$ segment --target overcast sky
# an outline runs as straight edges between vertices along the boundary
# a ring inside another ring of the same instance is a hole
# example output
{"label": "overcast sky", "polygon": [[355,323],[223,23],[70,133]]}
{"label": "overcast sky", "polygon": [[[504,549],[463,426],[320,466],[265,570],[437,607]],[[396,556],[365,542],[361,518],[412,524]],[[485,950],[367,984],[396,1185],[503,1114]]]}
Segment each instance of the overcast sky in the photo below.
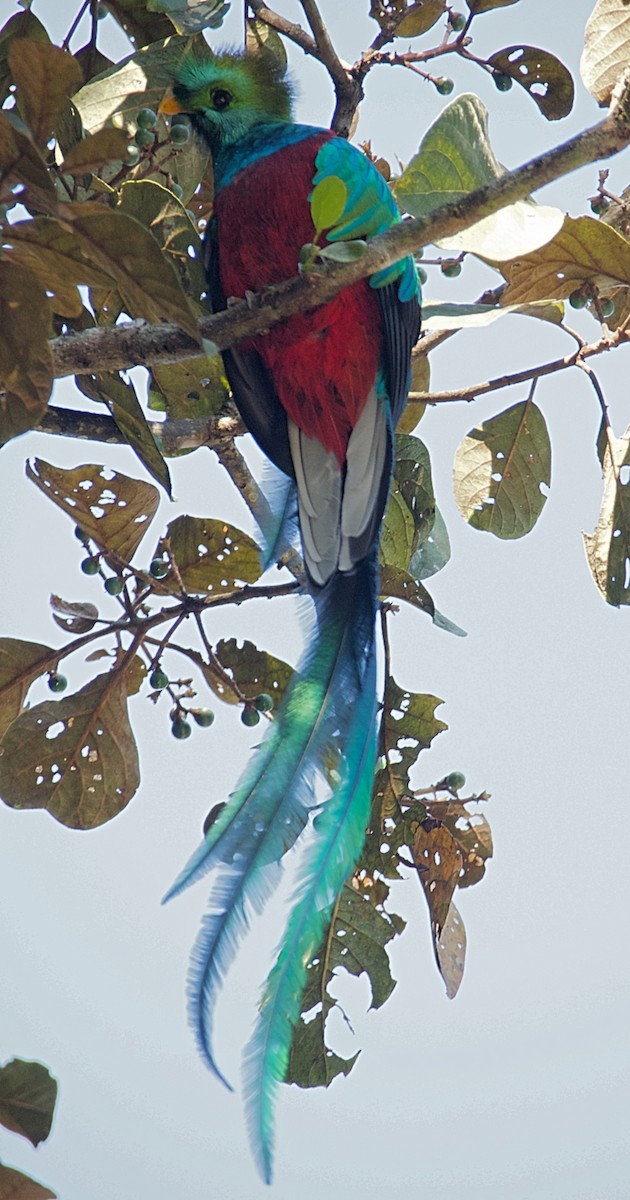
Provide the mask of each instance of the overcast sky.
{"label": "overcast sky", "polygon": [[[323,1200],[361,1200],[370,1192],[401,1200],[411,1195],[439,1200],[627,1200],[630,1190],[628,1127],[628,613],[606,607],[589,576],[580,534],[596,524],[602,486],[594,446],[600,416],[593,391],[577,372],[550,379],[538,389],[554,446],[552,490],[540,522],[529,538],[506,544],[464,526],[450,494],[454,449],[470,427],[526,395],[524,389],[430,412],[419,430],[431,451],[438,501],[451,534],[453,561],[429,585],[438,607],[469,632],[465,640],[451,637],[406,607],[394,623],[394,672],[401,685],[442,696],[448,729],[420,759],[418,787],[461,769],[471,790],[487,790],[497,853],[482,884],[457,898],[468,932],[468,960],[460,994],[450,1003],[434,967],[426,908],[414,879],[397,886],[394,906],[410,924],[392,952],[397,991],[379,1013],[365,1013],[370,996],[363,980],[341,988],[357,1036],[338,1030],[340,1052],[363,1051],[352,1075],[324,1092],[281,1089],[274,1191],[262,1188],[249,1155],[240,1100],[221,1089],[198,1059],[185,1019],[185,981],[189,954],[207,897],[207,879],[164,910],[158,902],[198,841],[202,817],[233,785],[253,736],[224,708],[213,727],[180,744],[170,737],[165,703],[156,710],[141,696],[130,702],[142,759],[142,789],[119,819],[91,833],[70,832],[43,813],[19,813],[0,806],[0,902],[3,914],[1,1061],[17,1056],[47,1063],[61,1084],[53,1136],[37,1151],[0,1128],[0,1158],[48,1183],[65,1200]],[[137,477],[142,469],[129,451],[29,435],[1,453],[0,634],[55,642],[47,594],[102,602],[101,587],[79,573],[80,549],[67,519],[24,479],[24,459],[36,453],[63,467],[98,460]],[[564,355],[570,340],[544,324],[510,316],[483,331],[459,334],[432,358],[434,387],[453,387]],[[453,62],[457,91],[476,91],[491,109],[490,136],[498,158],[511,167],[598,119],[600,111],[578,81],[575,111],[566,121],[549,125],[520,88],[500,96],[481,71]],[[370,76],[358,134],[391,160],[407,160],[444,101],[413,74],[383,68]],[[575,70],[591,0],[525,0],[474,23],[478,55],[521,41],[557,52]],[[222,1004],[219,1034],[223,1062],[235,1082],[268,949],[282,929],[279,908],[249,942]],[[176,503],[162,503],[165,521],[183,512],[224,517],[250,529],[240,498],[227,487],[210,451],[172,463]],[[285,657],[299,653],[293,602],[222,614],[210,634],[248,636]],[[366,0],[321,0],[342,56],[352,61],[374,34]],[[299,118],[321,124],[330,120],[330,89],[320,68],[291,54],[300,82]],[[618,434],[628,425],[628,350],[596,362]],[[493,277],[469,262],[455,285],[432,272],[426,291],[431,298],[474,299]],[[598,182],[594,166],[539,196],[579,215]],[[77,5],[34,0],[33,11],[65,32]],[[613,192],[628,184],[628,153],[610,165]],[[572,323],[593,340],[599,331],[590,317],[572,315]],[[73,691],[86,680],[89,668],[79,662],[68,670]],[[221,41],[238,39],[239,12],[233,13]],[[299,4],[282,1],[281,11],[298,20]],[[60,383],[55,398],[63,404],[69,385]],[[0,0],[3,18],[18,7]],[[120,37],[111,53],[126,53]]]}

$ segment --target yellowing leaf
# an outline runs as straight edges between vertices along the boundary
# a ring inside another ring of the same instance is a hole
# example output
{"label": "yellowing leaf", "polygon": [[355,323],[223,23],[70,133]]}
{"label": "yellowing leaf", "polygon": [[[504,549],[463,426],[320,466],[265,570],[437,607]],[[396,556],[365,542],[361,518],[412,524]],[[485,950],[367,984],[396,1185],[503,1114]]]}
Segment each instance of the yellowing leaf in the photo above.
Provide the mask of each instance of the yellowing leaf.
{"label": "yellowing leaf", "polygon": [[490,532],[502,539],[518,538],[529,532],[538,519],[546,500],[542,485],[549,485],[551,469],[551,446],[543,415],[531,401],[515,405],[471,431],[459,446],[456,456],[454,471],[455,498],[462,516],[475,528]]}
{"label": "yellowing leaf", "polygon": [[17,1170],[5,1165],[0,1165],[0,1200],[55,1200],[56,1194],[48,1188]]}
{"label": "yellowing leaf", "polygon": [[0,187],[9,189],[21,184],[25,189],[25,200],[36,201],[39,206],[49,209],[56,204],[56,196],[53,184],[41,155],[30,138],[14,127],[4,114],[0,112]]}
{"label": "yellowing leaf", "polygon": [[610,226],[591,217],[583,216],[578,218],[566,217],[559,233],[547,244],[532,253],[500,265],[508,284],[500,301],[505,305],[525,303],[540,300],[565,298],[587,281],[599,288],[606,288],[618,283],[630,284],[630,243]]}
{"label": "yellowing leaf", "polygon": [[325,230],[332,228],[339,220],[344,210],[347,200],[347,187],[341,178],[335,175],[330,175],[321,180],[314,189],[310,197],[311,214],[317,237]]}
{"label": "yellowing leaf", "polygon": [[0,262],[0,446],[16,436],[37,425],[46,410],[52,386],[52,358],[48,340],[50,333],[50,309],[44,290],[36,278],[29,270],[7,261]]}
{"label": "yellowing leaf", "polygon": [[408,38],[422,35],[435,25],[441,16],[445,13],[446,7],[444,0],[419,0],[419,2],[410,4],[406,9],[402,20],[396,27],[395,36]]}
{"label": "yellowing leaf", "polygon": [[[241,693],[251,699],[261,692],[271,695],[274,701],[274,708],[278,707],[285,689],[293,674],[293,669],[289,664],[269,653],[259,649],[251,641],[245,640],[240,647],[235,638],[219,641],[215,647],[215,654],[221,666],[235,682]],[[207,680],[217,695],[227,703],[240,703],[238,697],[226,682],[214,672],[205,672]]]}
{"label": "yellowing leaf", "polygon": [[630,7],[625,0],[598,0],[586,24],[584,48],[580,65],[581,76],[586,87],[601,105],[609,104],[613,89],[619,77],[630,61]]}
{"label": "yellowing leaf", "polygon": [[49,700],[24,711],[10,727],[0,744],[0,794],[7,805],[19,809],[45,808],[64,825],[78,829],[90,829],[109,821],[125,808],[140,783],[137,749],[128,720],[126,696],[137,689],[137,674],[131,662],[126,672],[119,668],[95,678],[77,693],[57,701]]}
{"label": "yellowing leaf", "polygon": [[129,142],[129,137],[124,130],[112,128],[105,128],[85,137],[74,145],[63,160],[62,171],[74,175],[79,175],[93,171],[113,160],[123,160],[127,157]]}
{"label": "yellowing leaf", "polygon": [[83,307],[77,288],[79,284],[102,288],[111,286],[108,276],[85,258],[78,240],[70,230],[54,218],[42,216],[34,219],[12,223],[6,232],[6,245],[4,252],[8,260],[27,268],[37,276],[42,287],[52,294],[50,302],[54,310],[66,316],[76,317],[82,313]]}
{"label": "yellowing leaf", "polygon": [[15,39],[10,45],[8,55],[9,66],[19,94],[19,105],[36,144],[44,148],[49,139],[68,97],[80,87],[83,79],[80,68],[71,54],[49,43],[28,39]]}
{"label": "yellowing leaf", "polygon": [[509,6],[519,2],[519,0],[465,0],[470,11],[475,15],[479,15],[497,8]]}
{"label": "yellowing leaf", "polygon": [[88,464],[69,470],[55,467],[41,459],[36,459],[26,467],[27,476],[39,487],[41,491],[70,516],[101,549],[126,563],[130,562],[158,507],[159,493],[153,485],[128,477],[97,464]]}

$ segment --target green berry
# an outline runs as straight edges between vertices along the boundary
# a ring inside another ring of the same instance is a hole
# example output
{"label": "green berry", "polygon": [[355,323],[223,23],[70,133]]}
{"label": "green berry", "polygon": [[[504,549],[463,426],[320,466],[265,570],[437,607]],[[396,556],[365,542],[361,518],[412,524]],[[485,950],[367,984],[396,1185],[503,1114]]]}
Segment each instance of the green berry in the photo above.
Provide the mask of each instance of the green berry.
{"label": "green berry", "polygon": [[174,196],[175,195],[177,199],[182,200],[183,196],[183,189],[181,185],[175,181],[170,182],[170,189]]}
{"label": "green berry", "polygon": [[604,214],[609,207],[610,203],[608,199],[600,194],[591,199],[590,204],[591,209],[594,214],[599,216]]}
{"label": "green berry", "polygon": [[168,677],[162,669],[158,667],[151,673],[149,680],[150,685],[154,690],[159,691],[167,687],[169,681]]}
{"label": "green berry", "polygon": [[98,556],[90,556],[81,561],[81,569],[83,573],[89,576],[93,576],[97,574],[99,570],[99,560]]}
{"label": "green berry", "polygon": [[254,703],[255,707],[258,712],[268,712],[272,710],[274,706],[274,702],[272,696],[266,693],[260,693],[254,699]]}
{"label": "green berry", "polygon": [[126,158],[124,159],[125,165],[132,167],[136,165],[140,159],[140,151],[137,145],[132,143],[128,147],[128,152]]}
{"label": "green berry", "polygon": [[150,574],[156,579],[162,579],[167,576],[169,568],[167,563],[161,558],[155,557],[150,564]]}
{"label": "green berry", "polygon": [[177,717],[172,723],[171,730],[173,736],[179,740],[184,740],[191,736],[192,730],[190,723],[181,717]]}
{"label": "green berry", "polygon": [[581,289],[578,288],[569,295],[569,305],[575,309],[582,309],[588,304],[588,298]]}
{"label": "green berry", "polygon": [[446,261],[441,263],[441,271],[443,275],[450,278],[459,276],[461,274],[462,266],[460,262],[456,261]]}
{"label": "green berry", "polygon": [[68,681],[65,676],[56,672],[50,672],[48,679],[48,686],[51,691],[55,693],[60,693],[66,690]]}
{"label": "green berry", "polygon": [[104,587],[107,593],[112,596],[116,596],[120,594],[124,586],[122,578],[118,576],[112,576],[105,579]]}
{"label": "green berry", "polygon": [[107,9],[104,4],[98,2],[96,12],[96,17],[98,21],[104,20],[109,14]]}
{"label": "green berry", "polygon": [[452,79],[445,77],[439,77],[435,82],[436,89],[438,93],[445,96],[451,94],[454,89],[454,82]]}
{"label": "green berry", "polygon": [[466,23],[466,18],[464,14],[458,12],[452,11],[449,18],[451,27],[455,32],[460,32],[464,27]]}
{"label": "green berry", "polygon": [[74,535],[81,543],[85,545],[89,542],[89,538],[87,534],[77,525],[74,530]]}
{"label": "green berry", "polygon": [[615,305],[613,300],[609,298],[602,298],[600,301],[600,310],[603,318],[606,319],[612,316],[615,311]]}
{"label": "green berry", "polygon": [[149,130],[155,129],[158,117],[156,112],[152,109],[147,107],[140,110],[137,115],[136,122],[138,128]]}
{"label": "green berry", "polygon": [[203,728],[209,727],[214,723],[215,715],[211,709],[205,708],[192,710],[192,715],[197,725]]}
{"label": "green berry", "polygon": [[466,779],[463,773],[456,771],[446,776],[444,780],[445,786],[452,791],[456,792],[465,786]]}
{"label": "green berry", "polygon": [[418,279],[421,285],[426,284],[428,277],[427,273],[425,269],[421,267],[417,267],[417,273]]}
{"label": "green berry", "polygon": [[171,141],[176,145],[183,145],[189,142],[190,138],[190,128],[188,124],[182,124],[177,124],[171,127]]}
{"label": "green berry", "polygon": [[155,139],[155,134],[151,131],[147,129],[139,128],[135,135],[135,141],[138,147],[144,147],[153,146]]}
{"label": "green berry", "polygon": [[497,89],[502,92],[507,92],[512,88],[513,80],[511,76],[501,72],[495,72],[493,76],[494,82]]}
{"label": "green berry", "polygon": [[246,704],[241,713],[241,720],[243,724],[249,727],[256,726],[260,720],[260,715],[256,708]]}

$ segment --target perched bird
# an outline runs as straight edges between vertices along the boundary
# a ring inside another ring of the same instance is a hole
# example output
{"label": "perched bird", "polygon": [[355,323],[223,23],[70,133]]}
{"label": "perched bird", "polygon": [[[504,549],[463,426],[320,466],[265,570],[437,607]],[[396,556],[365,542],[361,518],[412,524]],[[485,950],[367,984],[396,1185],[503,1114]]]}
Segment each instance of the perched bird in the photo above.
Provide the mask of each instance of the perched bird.
{"label": "perched bird", "polygon": [[[378,599],[380,527],[392,476],[394,431],[409,392],[411,350],[420,332],[418,274],[410,257],[347,288],[327,304],[292,317],[223,354],[233,397],[249,430],[270,460],[295,483],[304,563],[316,617],[314,636],[264,739],[231,798],[167,896],[174,895],[212,867],[218,870],[208,912],[194,951],[189,984],[190,1015],[201,1052],[221,1080],[211,1043],[216,995],[253,910],[259,912],[277,882],[280,860],[315,814],[288,923],[263,994],[256,1027],[245,1056],[245,1094],[252,1146],[263,1179],[270,1181],[273,1135],[273,1093],[286,1072],[293,1027],[299,1015],[307,964],[318,947],[335,898],[359,858],[368,821],[376,758],[375,625]],[[163,110],[189,113],[194,130],[212,153],[215,185],[214,215],[205,237],[208,289],[213,311],[224,309],[229,300],[296,276],[303,246],[374,236],[401,219],[385,181],[365,155],[329,130],[293,123],[291,89],[281,65],[270,56],[230,54],[185,60]],[[323,802],[314,782],[328,780],[329,794]]]}

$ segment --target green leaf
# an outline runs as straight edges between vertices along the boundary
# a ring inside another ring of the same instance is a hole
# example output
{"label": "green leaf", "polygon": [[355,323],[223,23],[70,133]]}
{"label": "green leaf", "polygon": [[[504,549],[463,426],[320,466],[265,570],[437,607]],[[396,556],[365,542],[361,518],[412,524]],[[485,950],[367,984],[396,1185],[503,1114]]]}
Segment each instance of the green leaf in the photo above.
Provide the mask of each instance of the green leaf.
{"label": "green leaf", "polygon": [[469,11],[475,15],[479,15],[497,8],[509,6],[519,2],[519,0],[466,0]]}
{"label": "green leaf", "polygon": [[585,86],[602,107],[609,104],[614,86],[630,60],[630,8],[625,0],[598,0],[586,24],[584,47],[580,65],[580,73]]}
{"label": "green leaf", "polygon": [[30,686],[33,681],[55,665],[56,661],[56,652],[48,646],[38,643],[3,637],[0,641],[0,737],[19,714]]}
{"label": "green leaf", "polygon": [[566,217],[558,234],[544,246],[532,253],[502,264],[501,269],[509,284],[501,298],[504,305],[568,297],[575,289],[588,282],[598,289],[605,289],[619,283],[630,284],[630,242],[612,227],[592,217],[583,216],[578,218]]}
{"label": "green leaf", "polygon": [[4,1164],[0,1164],[0,1200],[55,1200],[56,1193],[19,1171]]}
{"label": "green leaf", "polygon": [[451,556],[450,543],[446,526],[440,511],[436,508],[432,528],[427,536],[413,555],[409,563],[409,572],[419,581],[430,577],[439,572],[448,562]]}
{"label": "green leaf", "polygon": [[57,1083],[46,1067],[37,1062],[29,1062],[19,1059],[14,1059],[0,1068],[0,1123],[6,1128],[28,1139],[34,1147],[46,1140],[50,1132],[57,1095]]}
{"label": "green leaf", "polygon": [[475,528],[487,531],[502,539],[520,538],[531,530],[539,517],[546,499],[541,486],[550,484],[551,466],[551,446],[544,418],[538,407],[529,400],[517,404],[470,431],[459,447],[456,455],[454,473],[455,498],[462,516]]}
{"label": "green leaf", "polygon": [[[176,565],[181,581],[188,592],[204,595],[229,590],[254,582],[260,577],[261,571],[258,546],[250,537],[233,526],[221,520],[184,515],[175,519],[168,527],[163,541]],[[181,585],[173,573],[162,584],[170,590],[178,591]]]}
{"label": "green leaf", "polygon": [[146,0],[147,11],[166,14],[179,35],[199,33],[206,28],[218,29],[222,24],[224,17],[230,8],[230,4],[220,0]]}
{"label": "green leaf", "polygon": [[130,562],[158,508],[159,494],[154,486],[108,469],[98,464],[88,464],[69,470],[55,467],[41,459],[35,459],[32,464],[27,464],[26,473],[45,495],[67,513],[102,550],[125,563]]}
{"label": "green leaf", "polygon": [[18,91],[18,106],[37,146],[44,148],[49,140],[68,98],[81,86],[83,79],[80,68],[71,54],[45,41],[25,38],[11,41],[8,52],[8,64]]}
{"label": "green leaf", "polygon": [[[630,604],[630,481],[626,478],[630,464],[630,428],[621,438],[617,438],[610,432],[604,443],[603,464],[604,487],[601,507],[597,525],[593,534],[583,534],[588,563],[596,586],[607,603],[617,607]],[[621,474],[625,467],[624,482]]]}
{"label": "green leaf", "polygon": [[164,15],[151,13],[147,8],[146,0],[104,0],[104,6],[119,23],[131,41],[145,47],[147,43],[155,41],[159,38],[168,38],[172,33],[172,25]]}
{"label": "green leaf", "polygon": [[308,967],[307,983],[302,1001],[302,1011],[308,1013],[315,1007],[316,1013],[307,1023],[301,1018],[295,1028],[285,1083],[293,1082],[302,1087],[328,1086],[339,1073],[348,1074],[359,1054],[343,1060],[331,1052],[326,1045],[326,1024],[330,1012],[336,1004],[328,989],[336,970],[343,968],[355,977],[367,973],[372,996],[370,1008],[381,1008],[395,987],[385,947],[396,934],[397,928],[391,916],[373,905],[367,895],[363,894],[354,881],[345,884],[340,894],[323,941]]}
{"label": "green leaf", "polygon": [[9,261],[0,261],[0,327],[2,334],[0,341],[0,446],[39,423],[47,407],[53,381],[51,352],[48,340],[51,330],[50,309],[45,292],[35,276],[29,270]]}
{"label": "green leaf", "polygon": [[311,215],[317,238],[326,230],[332,228],[339,220],[344,210],[348,195],[347,188],[344,182],[338,175],[328,175],[317,184],[311,194],[310,201]]}
{"label": "green leaf", "polygon": [[361,239],[356,239],[352,241],[342,241],[323,247],[319,252],[319,257],[332,261],[341,262],[353,262],[362,258],[365,254],[368,247],[366,242]]}
{"label": "green leaf", "polygon": [[433,600],[424,586],[404,569],[385,564],[381,572],[381,595],[387,598],[402,599],[433,617],[435,610]]}
{"label": "green leaf", "polygon": [[109,373],[101,376],[83,376],[77,378],[77,383],[83,393],[93,400],[106,403],[119,429],[145,468],[171,497],[171,481],[168,467],[162,456],[132,384],[124,381],[119,375]]}
{"label": "green leaf", "polygon": [[[174,268],[187,294],[197,301],[206,287],[201,239],[184,206],[164,185],[153,180],[132,180],[124,183],[118,193],[116,210],[138,221],[151,233]],[[207,313],[207,307],[201,306],[197,311]]]}
{"label": "green leaf", "polygon": [[484,327],[492,323],[503,315],[512,314],[534,317],[557,325],[561,324],[564,317],[564,307],[560,303],[552,301],[540,301],[530,304],[497,305],[475,304],[460,304],[448,302],[423,302],[423,330],[451,330]]}
{"label": "green leaf", "polygon": [[487,61],[496,71],[508,76],[525,88],[544,116],[551,121],[566,117],[573,107],[574,95],[574,84],[571,74],[561,61],[549,52],[532,46],[520,44],[507,47],[491,55]]}
{"label": "green leaf", "polygon": [[435,25],[446,10],[445,0],[421,0],[419,2],[408,5],[400,22],[396,27],[395,33],[396,37],[410,38],[422,35]]}
{"label": "green leaf", "polygon": [[565,215],[560,209],[550,206],[539,205],[530,200],[516,202],[485,218],[452,237],[439,240],[436,244],[442,249],[455,253],[466,251],[492,262],[501,262],[512,258],[517,254],[528,254],[549,242],[561,230]]}
{"label": "green leaf", "polygon": [[136,791],[140,781],[137,749],[127,715],[127,696],[138,690],[144,669],[142,662],[137,658],[94,679],[77,693],[58,700],[48,700],[24,711],[11,725],[0,744],[0,793],[7,806],[17,809],[45,809],[62,824],[74,829],[92,829],[112,819],[124,809]]}
{"label": "green leaf", "polygon": [[[245,640],[240,647],[235,637],[228,640],[220,640],[215,647],[215,654],[222,668],[233,678],[241,693],[250,698],[265,692],[274,698],[274,709],[277,709],[283,694],[293,674],[293,669],[289,664],[269,653],[259,649],[251,641]],[[216,694],[228,703],[241,703],[236,695],[216,674],[212,675],[208,674],[207,678]]]}
{"label": "green leaf", "polygon": [[[222,362],[219,356],[211,358],[206,355],[173,364],[154,364],[151,370],[151,379],[149,395],[149,409],[166,412],[168,420],[199,419],[217,414],[226,402],[229,394],[226,384]],[[180,453],[190,453],[186,450]]]}
{"label": "green leaf", "polygon": [[286,68],[288,64],[287,54],[282,40],[276,30],[272,28],[263,21],[255,18],[248,18],[246,22],[246,53],[270,54]]}
{"label": "green leaf", "polygon": [[381,527],[380,558],[382,567],[405,570],[414,551],[414,524],[413,517],[399,490],[393,487],[391,491]]}

